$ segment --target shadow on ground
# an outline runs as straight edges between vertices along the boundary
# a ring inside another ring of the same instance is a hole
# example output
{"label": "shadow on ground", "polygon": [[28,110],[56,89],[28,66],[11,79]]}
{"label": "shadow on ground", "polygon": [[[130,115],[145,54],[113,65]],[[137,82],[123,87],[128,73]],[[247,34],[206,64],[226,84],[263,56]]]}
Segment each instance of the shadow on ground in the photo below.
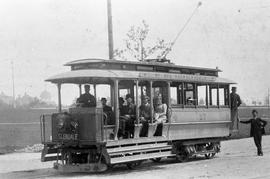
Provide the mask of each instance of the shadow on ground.
{"label": "shadow on ground", "polygon": [[145,161],[140,165],[136,167],[133,169],[128,169],[126,165],[127,164],[116,165],[110,168],[105,172],[99,173],[61,173],[57,171],[52,168],[38,169],[33,170],[15,171],[7,173],[0,174],[0,178],[25,178],[29,179],[40,178],[59,178],[78,177],[91,176],[96,178],[101,177],[123,176],[123,175],[133,173],[139,173],[158,170],[162,170],[170,165],[176,164],[183,165],[186,163],[197,161],[206,160],[204,157],[195,157],[197,158],[192,158],[188,161],[184,163],[179,162],[173,158],[163,159],[159,162]]}

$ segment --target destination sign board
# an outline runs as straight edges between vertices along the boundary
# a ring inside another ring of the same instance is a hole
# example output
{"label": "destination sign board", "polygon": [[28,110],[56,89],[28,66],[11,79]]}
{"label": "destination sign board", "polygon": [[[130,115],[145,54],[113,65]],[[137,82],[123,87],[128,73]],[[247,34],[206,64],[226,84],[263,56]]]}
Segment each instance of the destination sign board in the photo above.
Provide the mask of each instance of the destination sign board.
{"label": "destination sign board", "polygon": [[139,78],[154,79],[160,79],[173,80],[190,81],[197,81],[210,82],[214,82],[216,79],[216,77],[212,76],[193,75],[185,74],[177,74],[159,73],[154,73],[144,72],[140,72],[139,74]]}

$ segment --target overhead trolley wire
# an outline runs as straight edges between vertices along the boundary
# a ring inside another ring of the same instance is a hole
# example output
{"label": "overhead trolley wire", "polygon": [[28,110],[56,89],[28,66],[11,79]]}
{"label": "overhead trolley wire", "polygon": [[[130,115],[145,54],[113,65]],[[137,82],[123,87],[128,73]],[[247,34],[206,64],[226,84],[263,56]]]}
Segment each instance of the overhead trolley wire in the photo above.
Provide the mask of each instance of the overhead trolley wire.
{"label": "overhead trolley wire", "polygon": [[194,16],[198,9],[202,4],[203,3],[199,2],[195,9],[194,9],[192,13],[185,23],[184,25],[180,30],[174,39],[170,44],[169,48],[166,49],[162,54],[160,59],[166,59],[166,57],[171,50],[173,46],[179,37],[183,32],[191,20],[193,16]]}

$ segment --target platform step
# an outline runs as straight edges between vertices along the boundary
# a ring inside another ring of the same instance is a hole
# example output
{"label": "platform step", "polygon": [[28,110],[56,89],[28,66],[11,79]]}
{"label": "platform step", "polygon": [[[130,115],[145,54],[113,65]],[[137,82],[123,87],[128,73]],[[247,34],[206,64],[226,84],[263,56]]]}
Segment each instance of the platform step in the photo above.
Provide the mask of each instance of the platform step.
{"label": "platform step", "polygon": [[120,147],[112,148],[108,148],[107,151],[110,156],[112,155],[116,155],[131,152],[143,152],[152,151],[163,150],[172,149],[172,146],[167,144],[168,143],[154,143],[150,144],[144,144],[129,146]]}
{"label": "platform step", "polygon": [[46,156],[49,154],[57,154],[57,150],[59,149],[55,148],[52,148],[53,146],[52,147],[50,146],[45,145],[43,151],[42,149],[41,157],[41,161],[43,162],[55,160],[57,159],[57,156],[56,155]]}
{"label": "platform step", "polygon": [[57,150],[59,150],[55,148],[51,149],[51,148],[47,150],[47,154],[50,154],[57,153]]}
{"label": "platform step", "polygon": [[167,157],[174,156],[176,155],[174,154],[172,154],[171,151],[165,151],[165,152],[149,153],[145,153],[137,155],[126,156],[114,158],[111,158],[111,164],[115,164],[124,163],[135,161],[144,160],[155,158]]}
{"label": "platform step", "polygon": [[[50,161],[54,161],[57,160],[57,156],[44,156],[46,157],[42,157],[41,161],[44,162]],[[58,156],[58,159],[61,159],[61,156]]]}
{"label": "platform step", "polygon": [[110,147],[123,145],[138,144],[146,143],[161,142],[167,142],[169,138],[161,136],[156,136],[158,137],[149,137],[133,138],[127,139],[115,140],[107,141],[106,147]]}

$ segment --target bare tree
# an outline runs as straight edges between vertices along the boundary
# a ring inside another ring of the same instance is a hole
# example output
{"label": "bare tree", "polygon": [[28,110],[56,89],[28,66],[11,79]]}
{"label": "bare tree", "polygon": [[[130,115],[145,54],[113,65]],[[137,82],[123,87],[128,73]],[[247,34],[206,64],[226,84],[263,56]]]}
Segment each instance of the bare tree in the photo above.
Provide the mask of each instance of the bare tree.
{"label": "bare tree", "polygon": [[154,45],[149,46],[145,46],[145,43],[147,39],[150,29],[148,24],[143,20],[142,22],[142,26],[137,26],[139,27],[132,26],[126,35],[127,35],[127,39],[125,39],[125,49],[116,49],[114,52],[114,57],[116,58],[120,58],[126,60],[128,55],[127,54],[132,55],[130,56],[136,59],[136,60],[143,61],[152,55],[156,54],[156,58],[160,58],[164,52],[165,51],[169,50],[171,46],[171,43],[167,43],[162,39],[157,39],[157,40]]}

